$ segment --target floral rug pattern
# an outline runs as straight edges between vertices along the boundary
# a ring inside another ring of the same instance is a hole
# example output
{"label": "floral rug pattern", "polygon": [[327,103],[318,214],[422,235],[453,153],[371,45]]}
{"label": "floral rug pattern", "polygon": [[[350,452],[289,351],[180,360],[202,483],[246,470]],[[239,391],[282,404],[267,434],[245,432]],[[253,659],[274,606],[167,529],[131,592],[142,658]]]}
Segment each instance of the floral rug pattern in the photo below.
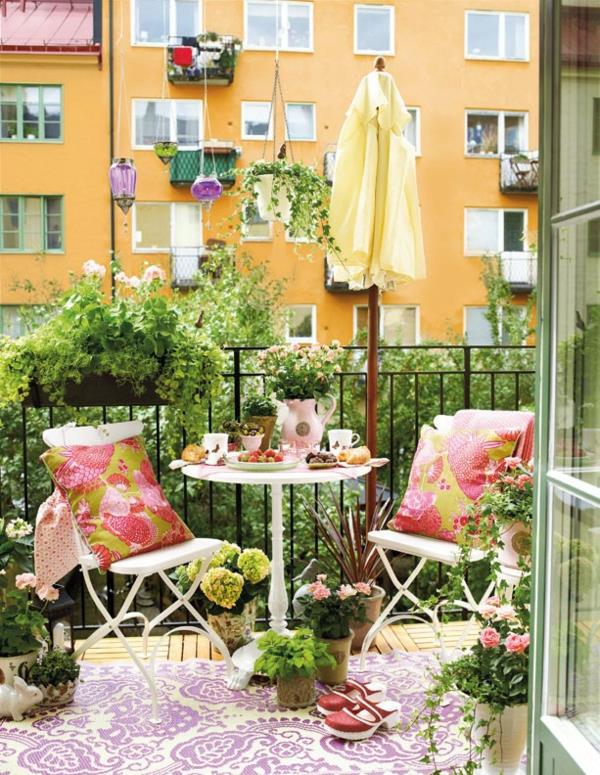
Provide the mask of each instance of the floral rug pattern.
{"label": "floral rug pattern", "polygon": [[[248,691],[232,692],[225,687],[223,664],[194,659],[183,663],[162,662],[157,668],[160,697],[160,724],[150,722],[150,700],[147,688],[136,668],[127,662],[104,665],[82,664],[81,681],[74,703],[61,709],[46,710],[21,722],[0,720],[0,775],[136,775],[307,775],[426,775],[432,768],[419,762],[425,748],[414,727],[405,729],[415,709],[420,707],[431,656],[397,652],[385,655],[369,654],[366,673],[353,672],[357,678],[384,681],[388,687],[388,697],[402,704],[402,725],[394,730],[378,732],[367,742],[344,742],[327,734],[315,709],[284,711],[277,707],[274,688],[265,683],[252,683]],[[464,761],[464,746],[456,732],[460,712],[452,702],[442,709],[443,721],[439,736],[439,762],[449,773]],[[358,658],[353,657],[352,664],[356,671]]]}

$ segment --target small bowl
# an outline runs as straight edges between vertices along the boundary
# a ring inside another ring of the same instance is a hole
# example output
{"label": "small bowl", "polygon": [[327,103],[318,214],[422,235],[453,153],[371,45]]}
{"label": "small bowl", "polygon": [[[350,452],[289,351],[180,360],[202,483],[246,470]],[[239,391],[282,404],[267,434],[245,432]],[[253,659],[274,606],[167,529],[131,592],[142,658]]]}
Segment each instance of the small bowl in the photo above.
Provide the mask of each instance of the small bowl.
{"label": "small bowl", "polygon": [[240,436],[244,448],[246,451],[251,452],[257,451],[260,447],[263,439],[264,434],[260,434],[252,436]]}

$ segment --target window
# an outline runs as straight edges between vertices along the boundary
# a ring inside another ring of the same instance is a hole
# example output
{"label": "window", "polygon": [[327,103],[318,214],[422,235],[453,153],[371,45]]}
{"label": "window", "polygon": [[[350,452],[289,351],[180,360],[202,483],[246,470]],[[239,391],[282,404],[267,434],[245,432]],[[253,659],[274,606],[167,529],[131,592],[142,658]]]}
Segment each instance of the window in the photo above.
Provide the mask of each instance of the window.
{"label": "window", "polygon": [[480,255],[488,253],[517,252],[526,252],[527,210],[477,209],[467,209],[465,211],[465,255]]}
{"label": "window", "polygon": [[149,251],[156,252],[169,252],[174,248],[197,248],[203,246],[202,215],[202,209],[200,204],[190,203],[137,203],[134,207],[133,252]]}
{"label": "window", "polygon": [[0,84],[0,139],[19,141],[60,141],[62,137],[62,86]]}
{"label": "window", "polygon": [[271,50],[276,48],[278,41],[280,50],[297,51],[311,51],[313,46],[313,2],[293,2],[286,0],[282,0],[278,3],[273,0],[246,0],[245,7],[245,48]]}
{"label": "window", "polygon": [[476,307],[464,307],[464,332],[466,340],[469,345],[490,345],[494,343],[492,328],[486,317],[487,311],[487,306],[480,306]]}
{"label": "window", "polygon": [[[395,305],[383,305],[380,309],[380,336],[387,344],[412,345],[418,344],[420,335],[419,328],[419,310],[417,306]],[[354,335],[368,328],[368,307],[364,305],[355,305],[354,310]]]}
{"label": "window", "polygon": [[409,124],[408,123],[404,129],[404,136],[413,146],[417,155],[421,155],[421,127],[420,108],[408,107],[407,109],[410,114],[412,119]]}
{"label": "window", "polygon": [[354,54],[394,54],[394,7],[382,5],[354,5]]}
{"label": "window", "polygon": [[[264,140],[267,133],[267,127],[269,120],[270,102],[242,102],[242,139],[249,140],[257,139]],[[271,116],[271,121],[268,127],[268,134],[267,139],[271,140],[273,125]]]}
{"label": "window", "polygon": [[294,141],[316,141],[316,116],[315,105],[310,103],[286,103],[286,117],[290,137],[285,137]]}
{"label": "window", "polygon": [[528,147],[527,114],[497,111],[466,111],[466,154],[472,156],[484,156],[497,155],[503,153],[514,154],[526,151]]}
{"label": "window", "polygon": [[137,148],[152,148],[155,142],[162,140],[169,140],[178,142],[182,146],[198,146],[202,136],[202,102],[198,100],[141,100],[135,99],[133,113],[133,145]]}
{"label": "window", "polygon": [[16,305],[0,305],[0,336],[2,335],[14,338],[21,336],[25,333],[25,326],[20,314],[20,307]]}
{"label": "window", "polygon": [[529,14],[515,13],[466,11],[466,46],[465,57],[473,59],[494,59],[527,61],[529,57]]}
{"label": "window", "polygon": [[257,209],[254,207],[246,211],[246,218],[242,224],[242,241],[272,241],[273,237],[272,230],[272,223],[261,218]]}
{"label": "window", "polygon": [[286,330],[286,338],[291,342],[316,342],[316,305],[293,305],[287,307],[288,316]]}
{"label": "window", "polygon": [[26,253],[59,252],[63,251],[63,225],[62,196],[0,196],[0,251],[9,253],[20,252]]}
{"label": "window", "polygon": [[166,45],[171,37],[195,36],[202,30],[201,7],[201,0],[132,0],[132,41],[134,45]]}

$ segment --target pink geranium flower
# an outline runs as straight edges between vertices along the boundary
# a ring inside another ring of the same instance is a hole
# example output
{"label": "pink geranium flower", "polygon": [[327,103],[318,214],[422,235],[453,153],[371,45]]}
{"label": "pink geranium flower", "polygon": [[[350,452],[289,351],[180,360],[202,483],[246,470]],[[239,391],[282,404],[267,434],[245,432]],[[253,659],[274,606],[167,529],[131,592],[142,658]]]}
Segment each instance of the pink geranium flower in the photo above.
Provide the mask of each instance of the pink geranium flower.
{"label": "pink geranium flower", "polygon": [[15,576],[15,585],[17,589],[22,590],[28,588],[35,588],[37,583],[37,579],[35,575],[31,573],[23,573]]}
{"label": "pink geranium flower", "polygon": [[527,648],[529,644],[529,634],[527,633],[521,635],[513,633],[505,639],[505,646],[508,652],[513,653],[523,653]]}
{"label": "pink geranium flower", "polygon": [[507,470],[516,468],[522,463],[522,459],[519,457],[506,457],[504,460],[504,466]]}
{"label": "pink geranium flower", "polygon": [[495,628],[491,627],[486,627],[481,631],[479,640],[484,648],[493,648],[497,647],[500,643],[501,638],[499,632]]}
{"label": "pink geranium flower", "polygon": [[36,593],[38,597],[42,600],[46,600],[50,602],[54,601],[58,599],[60,594],[58,589],[51,585],[42,584],[37,588]]}
{"label": "pink geranium flower", "polygon": [[156,265],[149,265],[144,271],[142,277],[142,283],[150,283],[156,280],[160,281],[162,284],[166,279],[166,275],[163,269]]}

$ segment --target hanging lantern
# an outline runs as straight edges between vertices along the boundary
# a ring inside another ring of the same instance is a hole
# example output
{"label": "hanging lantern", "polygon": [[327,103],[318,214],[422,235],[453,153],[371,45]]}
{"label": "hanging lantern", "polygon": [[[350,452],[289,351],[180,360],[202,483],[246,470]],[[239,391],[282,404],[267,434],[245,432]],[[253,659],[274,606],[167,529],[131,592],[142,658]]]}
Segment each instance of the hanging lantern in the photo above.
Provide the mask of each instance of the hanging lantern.
{"label": "hanging lantern", "polygon": [[117,204],[124,214],[126,214],[134,202],[135,198],[136,178],[137,176],[134,164],[132,159],[124,158],[115,158],[110,166],[109,173],[110,184],[113,201]]}
{"label": "hanging lantern", "polygon": [[169,164],[176,155],[178,150],[178,143],[173,141],[157,141],[153,146],[155,154],[165,165]]}
{"label": "hanging lantern", "polygon": [[223,189],[222,185],[214,175],[206,176],[201,174],[195,180],[192,185],[190,190],[193,197],[200,202],[203,208],[210,209],[213,202],[221,196]]}

